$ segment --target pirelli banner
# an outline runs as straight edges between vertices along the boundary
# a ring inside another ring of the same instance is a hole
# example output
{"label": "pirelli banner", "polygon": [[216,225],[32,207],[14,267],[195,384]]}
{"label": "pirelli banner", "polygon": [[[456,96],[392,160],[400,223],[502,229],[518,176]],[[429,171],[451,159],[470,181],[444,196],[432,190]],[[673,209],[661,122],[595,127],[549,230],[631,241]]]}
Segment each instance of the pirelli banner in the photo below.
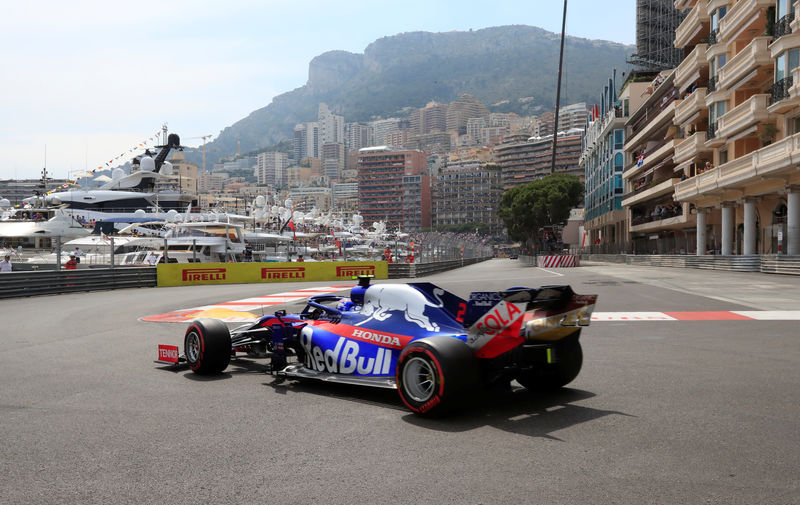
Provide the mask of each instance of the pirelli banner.
{"label": "pirelli banner", "polygon": [[358,275],[372,275],[379,279],[388,279],[388,263],[380,261],[372,261],[366,262],[358,261],[338,262],[253,263],[176,263],[158,264],[157,269],[158,286],[173,286],[211,284],[257,283],[270,283],[315,281],[349,281]]}

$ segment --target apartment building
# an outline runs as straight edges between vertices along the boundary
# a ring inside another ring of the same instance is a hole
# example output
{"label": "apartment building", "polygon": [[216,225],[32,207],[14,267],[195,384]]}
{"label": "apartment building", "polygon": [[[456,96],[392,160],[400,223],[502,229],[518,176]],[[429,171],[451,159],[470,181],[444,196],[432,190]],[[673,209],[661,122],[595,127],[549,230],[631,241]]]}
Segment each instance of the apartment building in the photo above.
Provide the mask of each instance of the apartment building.
{"label": "apartment building", "polygon": [[686,179],[675,184],[674,199],[685,206],[690,205],[696,213],[697,227],[695,251],[698,255],[713,251],[723,255],[780,254],[800,254],[800,95],[800,5],[793,5],[792,0],[675,0],[675,7],[688,12],[675,33],[675,46],[683,49],[687,56],[676,70],[676,82],[683,92],[691,91],[674,122],[688,137],[675,148],[675,156],[681,161]]}
{"label": "apartment building", "polygon": [[503,225],[497,214],[498,205],[503,193],[501,182],[501,170],[499,166],[483,162],[476,159],[465,159],[450,163],[442,169],[433,184],[433,226],[437,227],[450,225],[479,224],[487,225],[492,232],[502,231]]}
{"label": "apartment building", "polygon": [[282,152],[265,152],[257,154],[257,164],[255,172],[258,185],[263,185],[278,186],[282,187],[286,185],[288,181],[287,167],[289,166],[288,155]]}
{"label": "apartment building", "polygon": [[[507,190],[515,186],[525,184],[544,177],[550,175],[552,167],[552,154],[553,142],[552,135],[544,137],[530,137],[515,135],[508,135],[503,143],[493,147],[495,162],[501,167],[503,188]],[[583,180],[584,172],[578,164],[582,149],[582,130],[573,130],[559,136],[557,142],[555,173],[563,173],[575,175]]]}
{"label": "apartment building", "polygon": [[593,251],[614,253],[626,250],[629,230],[627,214],[622,205],[624,190],[622,174],[625,164],[624,144],[625,140],[625,124],[632,110],[637,110],[643,101],[643,94],[650,83],[636,82],[630,77],[623,85],[617,97],[613,78],[611,88],[607,85],[604,91],[605,100],[602,109],[598,106],[596,113],[588,124],[583,140],[583,149],[579,162],[585,173],[585,218],[584,229],[587,235],[585,241],[582,236],[576,243],[591,246]]}
{"label": "apartment building", "polygon": [[[397,151],[385,146],[359,149],[358,168],[358,178],[359,212],[367,223],[384,220],[388,226],[401,227],[405,226],[405,215],[406,209],[404,205],[405,195],[404,176],[424,175],[427,158],[422,151]],[[419,196],[424,197],[424,193],[420,189]]]}

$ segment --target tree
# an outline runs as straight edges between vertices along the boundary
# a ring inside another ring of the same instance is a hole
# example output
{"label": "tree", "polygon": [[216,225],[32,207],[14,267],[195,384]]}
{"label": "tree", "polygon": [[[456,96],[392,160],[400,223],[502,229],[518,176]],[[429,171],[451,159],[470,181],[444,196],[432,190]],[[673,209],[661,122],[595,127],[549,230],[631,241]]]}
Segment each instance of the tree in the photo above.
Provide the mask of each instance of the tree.
{"label": "tree", "polygon": [[576,176],[564,174],[554,174],[507,191],[501,198],[498,214],[503,221],[511,239],[527,243],[536,243],[540,250],[543,243],[543,233],[545,228],[565,224],[572,209],[583,201],[584,185]]}

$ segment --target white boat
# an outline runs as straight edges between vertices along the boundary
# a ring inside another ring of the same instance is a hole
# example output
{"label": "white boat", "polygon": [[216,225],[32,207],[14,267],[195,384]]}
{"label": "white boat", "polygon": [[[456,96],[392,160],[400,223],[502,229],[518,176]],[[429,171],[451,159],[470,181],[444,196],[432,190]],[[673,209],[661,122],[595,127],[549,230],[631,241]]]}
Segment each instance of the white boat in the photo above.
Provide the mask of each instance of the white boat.
{"label": "white boat", "polygon": [[46,247],[50,245],[40,245],[38,239],[43,238],[51,239],[56,237],[60,237],[65,240],[88,235],[92,232],[76,219],[59,208],[36,207],[18,209],[0,222],[0,239],[10,243],[13,238],[15,242],[34,247]]}
{"label": "white boat", "polygon": [[[236,262],[243,261],[246,245],[242,225],[231,223],[214,221],[216,222],[200,222],[178,223],[161,239],[145,239],[159,241],[162,246],[144,249],[124,254],[119,264],[129,266],[136,265],[138,266],[161,262],[178,263]],[[139,240],[146,240],[140,237]]]}

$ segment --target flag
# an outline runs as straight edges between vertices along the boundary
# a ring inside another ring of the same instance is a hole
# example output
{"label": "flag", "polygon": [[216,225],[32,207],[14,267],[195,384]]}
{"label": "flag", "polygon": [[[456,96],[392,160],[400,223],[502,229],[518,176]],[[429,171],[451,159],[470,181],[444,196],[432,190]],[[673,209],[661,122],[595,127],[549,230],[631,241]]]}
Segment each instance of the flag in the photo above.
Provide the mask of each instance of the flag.
{"label": "flag", "polygon": [[644,164],[643,163],[645,157],[645,153],[642,153],[637,159],[637,167],[640,167]]}
{"label": "flag", "polygon": [[295,228],[294,224],[290,221],[287,224],[288,227],[292,230],[293,234],[293,239],[296,239]]}

